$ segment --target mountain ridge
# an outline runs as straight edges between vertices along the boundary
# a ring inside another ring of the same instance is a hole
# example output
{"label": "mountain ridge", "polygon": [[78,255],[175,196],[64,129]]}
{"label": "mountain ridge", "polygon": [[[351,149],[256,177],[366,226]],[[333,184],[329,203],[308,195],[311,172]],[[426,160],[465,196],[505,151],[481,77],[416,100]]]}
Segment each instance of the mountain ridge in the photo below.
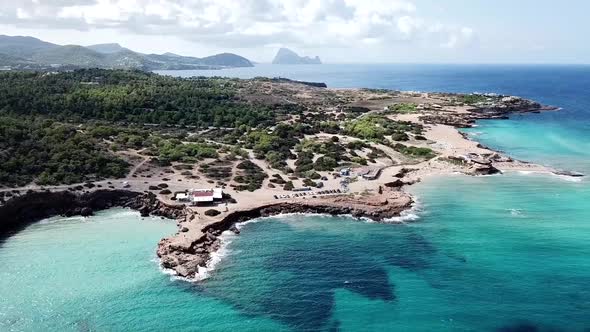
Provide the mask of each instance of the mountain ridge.
{"label": "mountain ridge", "polygon": [[138,69],[150,71],[155,70],[217,69],[232,67],[252,67],[253,65],[247,58],[231,53],[222,53],[202,58],[182,56],[169,52],[162,54],[144,54],[130,50],[116,43],[99,44],[86,46],[74,45],[59,45],[43,41],[37,38],[25,36],[12,36],[0,35],[0,67],[4,70],[18,69],[31,70],[69,68]]}
{"label": "mountain ridge", "polygon": [[100,53],[107,54],[115,53],[127,50],[130,50],[126,48],[117,43],[104,43],[102,44],[98,44],[86,46],[86,48],[87,48]]}

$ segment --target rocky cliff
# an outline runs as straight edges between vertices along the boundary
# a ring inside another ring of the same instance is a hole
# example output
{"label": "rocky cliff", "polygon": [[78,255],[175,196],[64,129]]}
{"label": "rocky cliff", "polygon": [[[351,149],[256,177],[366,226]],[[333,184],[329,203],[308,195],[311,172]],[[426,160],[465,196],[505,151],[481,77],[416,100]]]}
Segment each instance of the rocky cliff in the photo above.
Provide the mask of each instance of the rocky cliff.
{"label": "rocky cliff", "polygon": [[184,215],[184,209],[176,206],[169,206],[160,202],[153,193],[141,193],[123,190],[98,190],[82,194],[78,194],[67,191],[57,192],[33,192],[10,200],[0,207],[0,238],[3,238],[37,221],[54,216],[72,216],[76,215],[89,216],[98,211],[116,207],[125,207],[137,210],[144,216],[155,215],[175,219]]}
{"label": "rocky cliff", "polygon": [[296,53],[286,48],[280,48],[272,63],[275,64],[288,64],[292,65],[297,64],[322,64],[321,60],[317,56],[313,58],[305,56],[304,57],[300,56]]}

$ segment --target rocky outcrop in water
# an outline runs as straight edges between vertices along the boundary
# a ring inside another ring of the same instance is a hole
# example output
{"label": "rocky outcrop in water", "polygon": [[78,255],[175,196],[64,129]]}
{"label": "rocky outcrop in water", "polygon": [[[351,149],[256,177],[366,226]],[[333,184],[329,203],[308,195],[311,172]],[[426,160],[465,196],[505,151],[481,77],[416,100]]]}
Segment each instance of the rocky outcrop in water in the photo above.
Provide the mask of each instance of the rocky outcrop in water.
{"label": "rocky outcrop in water", "polygon": [[516,113],[537,113],[541,111],[556,110],[556,107],[542,105],[537,102],[519,97],[509,96],[496,96],[490,103],[480,103],[471,107],[467,113],[460,113],[448,114],[450,113],[425,115],[419,118],[426,123],[433,124],[441,124],[453,126],[457,128],[467,128],[472,127],[477,120],[488,119],[509,119],[509,115]]}
{"label": "rocky outcrop in water", "polygon": [[322,63],[319,57],[313,57],[313,58],[305,56],[300,56],[296,53],[286,48],[281,48],[277,53],[272,63],[275,64],[286,64],[290,65],[309,64],[320,64]]}

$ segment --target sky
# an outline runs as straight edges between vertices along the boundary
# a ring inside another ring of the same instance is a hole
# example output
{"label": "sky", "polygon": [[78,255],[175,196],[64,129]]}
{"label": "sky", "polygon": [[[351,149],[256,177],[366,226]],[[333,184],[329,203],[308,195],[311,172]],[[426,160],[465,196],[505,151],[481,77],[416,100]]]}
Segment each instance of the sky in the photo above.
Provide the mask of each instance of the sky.
{"label": "sky", "polygon": [[2,0],[0,6],[0,34],[33,36],[53,43],[85,45],[104,43],[117,43],[136,51],[146,53],[160,53],[171,52],[183,55],[200,57],[223,52],[234,52],[257,62],[270,62],[279,47],[287,47],[303,55],[320,56],[325,63],[583,63],[590,63],[589,23],[590,1],[574,0],[559,2],[552,0],[474,0],[235,0]]}

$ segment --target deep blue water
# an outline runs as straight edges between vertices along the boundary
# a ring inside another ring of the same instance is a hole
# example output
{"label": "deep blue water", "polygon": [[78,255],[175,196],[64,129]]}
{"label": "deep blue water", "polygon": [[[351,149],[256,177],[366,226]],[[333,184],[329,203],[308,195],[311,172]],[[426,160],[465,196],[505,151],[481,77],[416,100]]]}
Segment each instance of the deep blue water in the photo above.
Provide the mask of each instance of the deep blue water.
{"label": "deep blue water", "polygon": [[[227,254],[209,280],[191,285],[162,274],[153,261],[157,239],[174,231],[174,221],[142,220],[137,214],[114,209],[92,218],[57,218],[32,226],[0,246],[0,299],[0,330],[14,331],[71,330],[124,331],[135,330],[230,331],[588,331],[590,324],[590,186],[587,180],[576,182],[555,176],[516,173],[489,177],[452,176],[430,180],[412,188],[420,203],[415,222],[399,225],[369,223],[345,217],[305,216],[281,216],[243,225],[241,236],[228,237]],[[590,66],[524,66],[324,65],[320,66],[271,66],[210,72],[183,72],[182,75],[281,76],[299,80],[322,81],[333,87],[365,87],[423,91],[490,92],[523,96],[561,107],[563,111],[514,117],[506,121],[484,121],[468,132],[483,143],[520,158],[590,174],[590,90]]]}

